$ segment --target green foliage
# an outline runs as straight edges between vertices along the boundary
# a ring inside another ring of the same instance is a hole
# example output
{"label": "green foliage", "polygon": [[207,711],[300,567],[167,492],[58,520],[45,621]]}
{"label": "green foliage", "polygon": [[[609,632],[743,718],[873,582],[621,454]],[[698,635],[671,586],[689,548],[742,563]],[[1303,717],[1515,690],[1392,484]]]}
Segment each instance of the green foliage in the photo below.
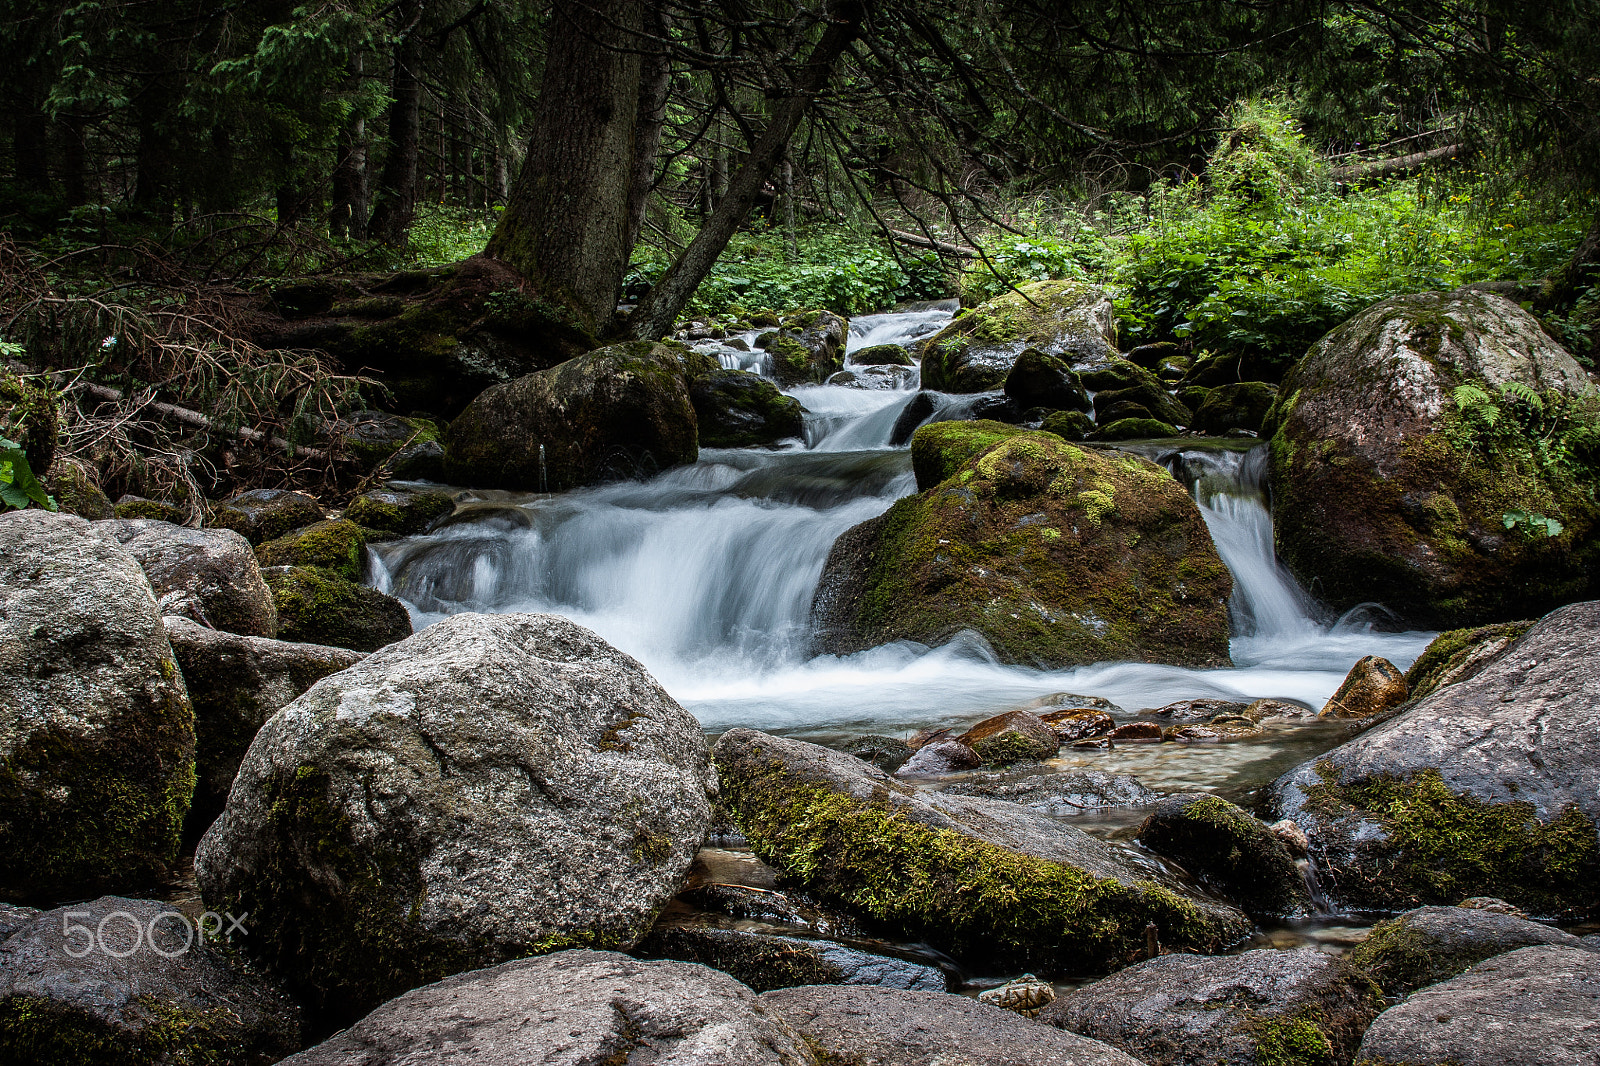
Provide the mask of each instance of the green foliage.
{"label": "green foliage", "polygon": [[1505,513],[1503,518],[1504,526],[1507,530],[1517,529],[1530,538],[1541,536],[1552,538],[1559,536],[1564,530],[1564,526],[1557,520],[1538,513],[1530,513],[1520,510],[1513,510]]}
{"label": "green foliage", "polygon": [[[1576,397],[1558,391],[1540,392],[1519,381],[1503,384],[1495,397],[1482,385],[1470,382],[1456,387],[1451,394],[1457,409],[1446,421],[1446,432],[1454,444],[1495,461],[1521,459],[1537,467],[1546,477],[1592,483],[1600,479],[1600,395],[1593,387]],[[1518,529],[1530,536],[1558,537],[1564,527],[1555,519],[1517,509],[1505,513],[1505,529]]]}
{"label": "green foliage", "polygon": [[410,248],[391,265],[398,267],[435,267],[458,261],[482,253],[497,222],[497,215],[494,211],[440,204],[419,204],[410,236]]}
{"label": "green foliage", "polygon": [[22,509],[35,505],[54,512],[57,508],[57,504],[35,477],[22,446],[4,437],[0,437],[0,510]]}

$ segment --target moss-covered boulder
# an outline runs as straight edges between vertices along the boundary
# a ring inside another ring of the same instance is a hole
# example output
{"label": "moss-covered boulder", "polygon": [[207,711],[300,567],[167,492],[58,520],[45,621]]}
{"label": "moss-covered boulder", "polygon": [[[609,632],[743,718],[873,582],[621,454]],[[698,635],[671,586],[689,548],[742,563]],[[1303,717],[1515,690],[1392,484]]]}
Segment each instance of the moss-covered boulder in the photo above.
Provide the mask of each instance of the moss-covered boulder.
{"label": "moss-covered boulder", "polygon": [[759,857],[814,893],[840,903],[894,929],[962,955],[1001,965],[1040,967],[1036,972],[1080,972],[1124,964],[1144,949],[1146,925],[1154,921],[1166,942],[1194,950],[1216,950],[1243,935],[1250,926],[1236,910],[1193,896],[1127,851],[1015,803],[923,791],[900,783],[857,758],[802,742],[737,727],[724,734],[713,750],[724,802]]}
{"label": "moss-covered boulder", "polygon": [[797,399],[783,395],[772,382],[756,374],[736,369],[719,369],[697,376],[689,383],[690,398],[697,417],[699,446],[721,448],[766,445],[801,435],[804,409]]}
{"label": "moss-covered boulder", "polygon": [[1102,426],[1088,435],[1085,439],[1095,441],[1118,441],[1172,438],[1178,431],[1176,426],[1153,418],[1135,417],[1118,419]]}
{"label": "moss-covered boulder", "polygon": [[195,860],[198,883],[210,909],[250,915],[251,946],[333,1016],[348,1019],[407,989],[457,972],[578,945],[625,948],[635,944],[679,886],[709,822],[707,752],[699,725],[633,660],[582,628],[554,615],[455,615],[320,682],[268,720],[249,748],[223,813],[202,839]]}
{"label": "moss-covered boulder", "polygon": [[438,424],[429,419],[402,416],[371,410],[352,413],[334,427],[339,448],[349,457],[369,470],[380,466],[403,449],[420,443],[437,442],[441,436]]}
{"label": "moss-covered boulder", "polygon": [[113,514],[118,519],[133,520],[146,519],[181,525],[187,521],[189,516],[188,510],[173,503],[132,495],[123,495],[113,507]]}
{"label": "moss-covered boulder", "polygon": [[1600,601],[1564,607],[1541,620],[1521,640],[1470,678],[1440,687],[1386,722],[1279,778],[1270,794],[1277,816],[1293,819],[1307,835],[1323,888],[1345,907],[1398,910],[1425,904],[1449,904],[1480,893],[1497,896],[1538,916],[1576,918],[1600,916],[1600,750],[1594,743],[1594,709],[1600,701]]}
{"label": "moss-covered boulder", "polygon": [[1015,710],[983,720],[956,739],[973,749],[987,764],[1001,766],[1027,761],[1035,761],[1052,758],[1057,754],[1061,743],[1059,736],[1038,717],[1026,711]]}
{"label": "moss-covered boulder", "polygon": [[1173,861],[1255,917],[1305,917],[1314,911],[1306,883],[1287,847],[1264,823],[1221,797],[1186,792],[1163,800],[1139,828],[1139,844]]}
{"label": "moss-covered boulder", "polygon": [[1081,441],[1096,430],[1095,424],[1089,415],[1080,411],[1057,411],[1049,414],[1043,419],[1040,427],[1043,431],[1053,433],[1069,441]]}
{"label": "moss-covered boulder", "polygon": [[0,436],[20,444],[32,474],[42,481],[54,462],[60,425],[61,398],[43,378],[20,375],[0,364]]}
{"label": "moss-covered boulder", "polygon": [[[1099,452],[1069,444],[1052,433],[1028,432],[1007,436],[969,458],[934,487],[896,502],[885,514],[846,531],[833,546],[812,604],[812,622],[821,650],[842,654],[904,638],[935,645],[968,628],[984,636],[1003,660],[1053,668],[1114,659],[1212,666],[1228,662],[1227,602],[1233,583],[1191,498],[1164,470],[1144,458]],[[939,431],[944,453],[953,453],[962,439],[937,425],[918,432]],[[972,423],[977,437],[993,432],[985,423]]]}
{"label": "moss-covered boulder", "polygon": [[1354,664],[1342,683],[1320,712],[1321,718],[1362,719],[1373,718],[1405,703],[1409,695],[1404,674],[1385,658],[1378,656],[1365,656]]}
{"label": "moss-covered boulder", "polygon": [[46,491],[57,503],[59,512],[77,515],[91,521],[105,520],[114,516],[114,507],[98,482],[98,473],[87,464],[62,457],[57,459],[47,476],[40,479]]}
{"label": "moss-covered boulder", "polygon": [[1042,408],[1055,410],[1088,411],[1091,407],[1090,399],[1068,362],[1063,358],[1030,346],[1019,355],[1005,378],[1004,392],[1023,409]]}
{"label": "moss-covered boulder", "polygon": [[272,593],[263,580],[256,556],[242,536],[226,529],[192,529],[163,521],[118,519],[93,524],[93,533],[120,545],[138,561],[155,593],[162,615],[182,615],[206,626],[230,632],[270,638],[276,636],[278,621]]}
{"label": "moss-covered boulder", "polygon": [[819,384],[844,367],[844,352],[849,325],[843,318],[824,310],[814,310],[789,316],[782,321],[782,330],[762,338],[766,343],[760,345],[770,354],[772,374],[784,388],[802,384]]}
{"label": "moss-covered boulder", "polygon": [[848,361],[851,366],[867,366],[894,365],[904,367],[914,366],[915,362],[909,350],[900,344],[886,343],[862,348],[850,354]]}
{"label": "moss-covered boulder", "polygon": [[639,477],[697,460],[699,426],[687,384],[691,378],[715,369],[714,360],[675,345],[633,341],[597,350],[548,369],[484,391],[452,423],[446,438],[445,475],[452,483],[519,490],[556,492],[603,481]]}
{"label": "moss-covered boulder", "polygon": [[954,421],[930,423],[918,429],[912,437],[911,445],[912,465],[919,492],[931,489],[956,474],[971,461],[1002,441],[1027,432],[1018,427],[987,419],[969,421]]}
{"label": "moss-covered boulder", "polygon": [[402,602],[375,589],[352,582],[336,571],[311,567],[275,566],[263,568],[262,574],[272,592],[279,619],[278,639],[289,642],[325,645],[369,653],[412,635],[410,616]]}
{"label": "moss-covered boulder", "polygon": [[1204,401],[1194,412],[1191,427],[1205,433],[1223,435],[1232,430],[1246,430],[1257,433],[1261,430],[1267,413],[1276,399],[1277,387],[1266,382],[1244,382],[1220,386],[1209,390]]}
{"label": "moss-covered boulder", "polygon": [[359,580],[365,568],[365,550],[368,536],[366,531],[355,523],[346,519],[320,521],[261,544],[255,550],[262,567],[313,567],[331,571],[351,580]]}
{"label": "moss-covered boulder", "polygon": [[1375,305],[1327,334],[1286,376],[1269,419],[1277,552],[1297,577],[1338,610],[1377,600],[1413,624],[1434,628],[1465,627],[1526,617],[1600,592],[1600,507],[1593,495],[1600,478],[1600,401],[1580,398],[1590,386],[1584,371],[1526,312],[1502,297],[1478,291],[1395,297]]}
{"label": "moss-covered boulder", "polygon": [[392,489],[371,490],[354,499],[344,513],[344,519],[366,529],[388,534],[405,536],[423,532],[436,522],[452,514],[455,509],[455,500],[449,493],[438,491],[411,492]]}
{"label": "moss-covered boulder", "polygon": [[[1161,382],[1150,379],[1126,386],[1100,389],[1094,396],[1093,407],[1097,423],[1107,425],[1124,418],[1152,418],[1175,425],[1189,426],[1194,417],[1187,407],[1167,391]],[[1148,372],[1134,367],[1142,377],[1148,377]]]}
{"label": "moss-covered boulder", "polygon": [[1404,676],[1411,699],[1420,699],[1441,686],[1469,679],[1498,658],[1534,625],[1534,621],[1517,621],[1441,633],[1413,663]]}
{"label": "moss-covered boulder", "polygon": [[922,383],[926,389],[956,393],[982,392],[1002,387],[1023,350],[1030,348],[1074,366],[1102,361],[1115,353],[1116,326],[1111,301],[1103,290],[1080,281],[1037,281],[997,297],[961,315],[925,343],[922,358]]}
{"label": "moss-covered boulder", "polygon": [[206,525],[214,527],[235,530],[253,545],[259,545],[297,529],[323,521],[326,517],[325,510],[317,500],[307,494],[281,489],[257,489],[239,493],[212,507]]}
{"label": "moss-covered boulder", "polygon": [[136,560],[120,546],[95,536],[84,519],[32,509],[0,515],[0,820],[0,899],[57,899],[149,885],[163,878],[178,855],[180,832],[195,787],[193,713],[150,586]]}

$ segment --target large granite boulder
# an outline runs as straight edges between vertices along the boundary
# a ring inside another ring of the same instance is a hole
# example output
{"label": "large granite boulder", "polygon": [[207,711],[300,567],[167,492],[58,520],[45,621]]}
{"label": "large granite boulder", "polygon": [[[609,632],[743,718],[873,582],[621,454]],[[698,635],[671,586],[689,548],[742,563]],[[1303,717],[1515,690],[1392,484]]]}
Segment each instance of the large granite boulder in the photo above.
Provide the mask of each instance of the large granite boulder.
{"label": "large granite boulder", "polygon": [[1441,633],[1412,664],[1405,674],[1405,682],[1411,699],[1420,699],[1443,685],[1468,680],[1502,655],[1533,625],[1534,621],[1518,621]]}
{"label": "large granite boulder", "polygon": [[321,1044],[283,1061],[285,1066],[400,1066],[411,1063],[469,1061],[479,1066],[623,1066],[629,1062],[659,1066],[818,1066],[802,1038],[779,1014],[733,978],[698,965],[667,961],[642,962],[610,951],[571,950],[459,974],[403,994]]}
{"label": "large granite boulder", "polygon": [[690,383],[690,399],[697,414],[699,446],[721,448],[765,445],[801,435],[804,409],[798,400],[782,394],[772,382],[756,374],[737,369],[718,369],[695,377]]}
{"label": "large granite boulder", "polygon": [[1169,944],[1214,951],[1243,936],[1250,924],[1229,906],[1190,894],[1146,858],[1015,803],[918,790],[847,754],[738,727],[723,735],[714,749],[725,804],[758,856],[825,899],[835,900],[887,926],[957,953],[1049,971],[1085,971],[1125,963],[1144,949],[1146,925],[1153,921]]}
{"label": "large granite boulder", "polygon": [[1188,792],[1163,799],[1140,828],[1138,843],[1175,863],[1256,917],[1308,917],[1314,910],[1307,885],[1289,849],[1264,823],[1221,797]]}
{"label": "large granite boulder", "polygon": [[412,625],[408,611],[398,599],[353,581],[335,571],[313,567],[271,566],[262,569],[263,577],[273,594],[279,620],[279,639],[289,642],[330,646],[364,652],[373,651],[412,635]]}
{"label": "large granite boulder", "polygon": [[485,390],[452,422],[447,435],[443,474],[452,483],[503,489],[558,492],[597,482],[638,477],[697,460],[697,419],[689,392],[688,379],[715,368],[712,359],[675,345],[633,341],[589,352],[552,368]]}
{"label": "large granite boulder", "polygon": [[1142,962],[1057,999],[1040,1013],[1040,1021],[1100,1040],[1130,1053],[1149,1066],[1211,1066],[1218,1063],[1242,1066],[1280,1066],[1284,1064],[1348,1064],[1366,1026],[1381,1008],[1381,998],[1368,979],[1335,957],[1311,948],[1287,951],[1255,949],[1236,956],[1164,955]]}
{"label": "large granite boulder", "polygon": [[1596,709],[1600,704],[1600,601],[1564,607],[1546,616],[1498,658],[1469,679],[1440,687],[1379,726],[1282,776],[1273,786],[1271,800],[1278,817],[1291,818],[1306,832],[1323,887],[1345,906],[1395,910],[1488,893],[1539,915],[1578,917],[1600,914],[1600,750],[1595,746]]}
{"label": "large granite boulder", "polygon": [[195,856],[199,885],[212,909],[252,913],[251,944],[322,1007],[344,1014],[366,1010],[400,991],[465,969],[578,944],[625,948],[637,941],[676,889],[709,823],[707,754],[698,724],[633,660],[586,630],[554,615],[454,615],[319,682],[266,723],[249,748],[223,812],[204,837]]}
{"label": "large granite boulder", "polygon": [[783,989],[763,994],[760,1001],[781,1014],[819,1053],[821,1063],[868,1064],[875,1066],[1141,1066],[1136,1059],[1099,1042],[1041,1026],[1010,1011],[964,997],[933,991],[906,991],[888,988],[826,985]]}
{"label": "large granite boulder", "polygon": [[1365,1066],[1586,1066],[1600,1060],[1600,953],[1566,946],[1530,946],[1486,960],[1452,980],[1420,990],[1376,1018],[1360,1044],[1357,1060]]}
{"label": "large granite boulder", "polygon": [[[1539,460],[1552,452],[1546,436],[1560,437],[1556,451],[1568,446],[1556,411],[1590,386],[1582,367],[1515,304],[1496,294],[1463,291],[1394,297],[1370,307],[1324,337],[1287,375],[1269,419],[1277,551],[1294,573],[1337,610],[1377,600],[1416,625],[1446,629],[1521,618],[1600,592],[1600,508],[1592,495],[1599,466]],[[1556,518],[1562,531],[1522,520],[1517,515]]]}
{"label": "large granite boulder", "polygon": [[1111,299],[1103,290],[1078,280],[1032,282],[961,314],[924,344],[921,368],[924,389],[956,393],[973,393],[1002,388],[1023,350],[1031,348],[1046,356],[1053,356],[1071,366],[1098,362],[1115,354],[1116,323]]}
{"label": "large granite boulder", "polygon": [[145,885],[160,879],[177,856],[181,828],[194,788],[193,712],[150,586],[137,561],[122,547],[94,535],[89,523],[78,517],[31,509],[0,514],[0,830],[0,899],[54,898]]}
{"label": "large granite boulder", "polygon": [[199,924],[170,905],[148,900],[106,896],[39,914],[0,946],[0,1062],[160,1066],[203,1063],[218,1066],[268,1066],[301,1047],[302,1011],[281,989],[243,963],[238,952],[222,946],[219,934],[228,927],[226,918],[204,918]]}
{"label": "large granite boulder", "polygon": [[[938,485],[896,502],[885,514],[847,530],[833,545],[815,594],[811,615],[819,651],[844,654],[900,639],[939,645],[966,628],[982,634],[1003,661],[1052,668],[1120,659],[1204,667],[1228,663],[1228,600],[1233,583],[1190,496],[1165,470],[1144,458],[1077,447],[1050,433],[1000,434],[988,422],[937,425],[919,430],[943,442],[918,468],[925,478],[945,473]],[[970,427],[970,451],[953,425]],[[949,469],[965,450],[970,456]]]}
{"label": "large granite boulder", "polygon": [[277,633],[277,614],[272,594],[262,577],[257,558],[243,535],[228,529],[193,529],[163,521],[115,519],[94,524],[95,532],[118,543],[137,559],[158,599],[158,605],[164,615],[181,615],[207,627],[245,635],[272,638]]}

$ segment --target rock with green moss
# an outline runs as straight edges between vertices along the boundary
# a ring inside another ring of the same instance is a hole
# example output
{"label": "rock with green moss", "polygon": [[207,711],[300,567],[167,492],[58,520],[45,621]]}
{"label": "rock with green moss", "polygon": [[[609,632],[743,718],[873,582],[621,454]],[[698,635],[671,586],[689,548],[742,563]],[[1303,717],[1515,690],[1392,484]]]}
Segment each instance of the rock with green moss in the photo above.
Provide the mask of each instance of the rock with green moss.
{"label": "rock with green moss", "polygon": [[1171,860],[1257,918],[1306,917],[1315,911],[1304,878],[1288,848],[1266,825],[1242,809],[1219,797],[1194,793],[1168,796],[1139,828],[1139,844]]}
{"label": "rock with green moss", "polygon": [[434,490],[414,492],[391,489],[370,490],[354,499],[344,513],[344,519],[366,529],[388,534],[406,536],[420,533],[455,512],[455,499],[448,493]]}
{"label": "rock with green moss", "polygon": [[1088,411],[1092,406],[1089,397],[1069,364],[1064,358],[1030,347],[1019,355],[1005,378],[1004,393],[1025,410],[1036,407],[1068,411]]}
{"label": "rock with green moss", "polygon": [[49,1063],[64,1066],[267,1066],[302,1047],[303,1012],[276,983],[252,969],[220,935],[221,929],[208,918],[201,927],[211,936],[197,932],[193,917],[168,904],[144,899],[105,896],[41,914],[0,946],[0,1065],[17,1066]]}
{"label": "rock with green moss", "polygon": [[365,569],[365,552],[368,536],[364,529],[348,519],[322,520],[258,545],[256,553],[262,567],[312,567],[331,571],[351,580],[359,580]]}
{"label": "rock with green moss", "polygon": [[1368,655],[1363,657],[1354,664],[1339,687],[1321,710],[1319,718],[1367,719],[1379,716],[1405,703],[1409,696],[1405,675],[1384,657]]}
{"label": "rock with green moss", "polygon": [[334,428],[339,448],[364,468],[369,470],[380,466],[404,448],[421,443],[436,442],[440,439],[439,425],[430,419],[400,416],[379,411],[359,411],[347,416]]}
{"label": "rock with green moss", "polygon": [[1095,424],[1089,415],[1080,411],[1057,411],[1049,414],[1043,419],[1040,427],[1043,431],[1053,433],[1069,441],[1081,441],[1096,430]]}
{"label": "rock with green moss", "polygon": [[1276,545],[1279,555],[1301,581],[1337,610],[1377,600],[1420,628],[1457,628],[1522,618],[1600,593],[1599,465],[1573,450],[1582,435],[1600,432],[1600,408],[1584,371],[1526,312],[1502,297],[1478,291],[1397,297],[1382,301],[1327,334],[1286,376],[1263,431],[1270,433]]}
{"label": "rock with green moss", "polygon": [[321,681],[266,722],[247,751],[226,806],[196,850],[196,875],[210,908],[251,914],[251,944],[319,1006],[347,1018],[411,987],[465,970],[575,945],[628,948],[642,936],[681,881],[709,823],[707,753],[699,725],[632,659],[583,628],[557,616],[464,614],[450,617]]}
{"label": "rock with green moss", "polygon": [[762,345],[771,357],[771,374],[784,387],[805,384],[819,384],[844,367],[844,352],[849,325],[843,318],[824,310],[814,310],[789,316],[783,320],[783,330],[772,336]]}
{"label": "rock with green moss", "polygon": [[[933,487],[897,502],[885,514],[846,531],[833,545],[813,602],[812,619],[821,651],[844,654],[900,639],[938,645],[965,628],[982,634],[1002,660],[1053,668],[1101,661],[1128,660],[1199,666],[1228,663],[1227,602],[1233,583],[1191,498],[1164,470],[1146,459],[1079,448],[1050,433],[1000,434],[981,422],[966,437],[939,424],[917,431],[940,443],[922,464],[930,478],[953,465],[970,443],[974,452]],[[1001,438],[985,449],[976,448],[990,432]]]}
{"label": "rock with green moss", "polygon": [[113,510],[114,517],[120,519],[147,519],[182,525],[188,520],[189,515],[186,509],[175,504],[133,495],[124,495],[115,504]]}
{"label": "rock with green moss", "polygon": [[42,480],[54,462],[60,426],[61,397],[40,377],[20,375],[0,365],[0,436],[10,440],[21,446],[29,466],[35,477]]}
{"label": "rock with green moss", "polygon": [[697,460],[697,419],[689,391],[688,380],[715,368],[711,358],[668,343],[630,342],[593,351],[553,368],[484,391],[452,423],[447,435],[444,474],[451,483],[519,490],[556,492],[603,481],[639,477]]}
{"label": "rock with green moss", "polygon": [[197,783],[188,822],[192,836],[205,829],[221,811],[243,757],[258,730],[273,715],[321,679],[361,661],[363,653],[341,648],[244,636],[206,628],[185,617],[167,615],[162,621],[189,689],[194,709]]}
{"label": "rock with green moss", "polygon": [[1231,430],[1242,429],[1257,433],[1261,430],[1266,414],[1276,399],[1277,387],[1265,382],[1244,382],[1220,386],[1208,391],[1203,403],[1195,410],[1191,427],[1205,433],[1223,435]]}
{"label": "rock with green moss", "polygon": [[1102,426],[1085,438],[1094,441],[1114,441],[1156,439],[1170,438],[1176,436],[1178,431],[1174,425],[1153,418],[1135,417],[1119,419]]}
{"label": "rock with green moss", "polygon": [[180,831],[195,787],[193,712],[150,586],[136,560],[118,545],[95,536],[82,518],[32,509],[0,516],[0,724],[0,899],[57,899],[149,885],[163,878],[179,853]]}
{"label": "rock with green moss", "polygon": [[929,490],[957,474],[970,462],[1002,441],[1027,432],[1018,427],[987,419],[952,421],[931,423],[921,427],[914,433],[911,442],[912,466],[919,492]]}
{"label": "rock with green moss", "polygon": [[1558,945],[1600,952],[1600,944],[1590,945],[1577,936],[1515,915],[1453,906],[1431,906],[1408,911],[1394,919],[1380,923],[1346,956],[1349,962],[1369,975],[1387,996],[1402,997],[1422,987],[1450,979],[1486,959],[1530,945]]}
{"label": "rock with green moss", "polygon": [[[1150,418],[1176,425],[1189,426],[1193,420],[1192,412],[1180,401],[1167,391],[1165,385],[1147,371],[1122,361],[1120,366],[1101,365],[1084,372],[1084,381],[1096,380],[1104,382],[1092,399],[1096,422],[1105,425],[1129,417]],[[1119,383],[1111,383],[1113,373],[1119,379]]]}
{"label": "rock with green moss", "polygon": [[1217,950],[1247,933],[1249,922],[1228,906],[1193,895],[1139,856],[1030,809],[1003,801],[923,791],[900,783],[851,755],[738,727],[724,734],[714,749],[722,799],[758,856],[809,890],[890,928],[988,964],[1039,967],[1036,972],[1084,972],[1125,963],[1143,949],[1145,926],[1153,921],[1172,944],[1196,950]]}
{"label": "rock with green moss", "polygon": [[690,397],[697,417],[699,446],[724,448],[766,445],[801,436],[804,409],[797,399],[783,395],[772,382],[756,374],[736,369],[718,369],[695,377],[690,383]]}
{"label": "rock with green moss", "polygon": [[1036,716],[1020,709],[997,715],[980,722],[956,739],[974,750],[987,765],[1000,766],[1052,758],[1057,754],[1061,741],[1057,734]]}
{"label": "rock with green moss", "polygon": [[913,388],[917,385],[919,373],[916,368],[887,364],[883,365],[854,366],[830,375],[826,381],[827,385],[874,391],[900,391]]}
{"label": "rock with green moss", "polygon": [[851,353],[848,358],[848,364],[853,367],[860,366],[870,366],[893,365],[903,367],[913,367],[915,362],[909,350],[900,344],[886,343],[866,347]]}
{"label": "rock with green moss", "polygon": [[48,476],[40,479],[46,491],[56,502],[60,512],[77,515],[91,521],[97,521],[115,517],[114,506],[98,483],[98,473],[89,465],[76,460],[59,457],[51,468]]}
{"label": "rock with green moss", "polygon": [[943,392],[972,393],[1001,388],[1024,349],[1033,348],[1072,367],[1102,361],[1115,353],[1116,322],[1110,299],[1104,291],[1083,281],[1037,281],[992,299],[958,317],[924,344],[921,368],[924,388]]}
{"label": "rock with green moss", "polygon": [[1453,903],[1471,895],[1494,895],[1539,916],[1578,919],[1600,915],[1600,751],[1594,743],[1594,708],[1600,701],[1600,601],[1567,606],[1543,618],[1521,640],[1474,676],[1437,689],[1389,720],[1281,777],[1271,789],[1277,816],[1292,818],[1307,835],[1323,888],[1344,906],[1378,910]]}
{"label": "rock with green moss", "polygon": [[1039,1021],[1094,1038],[1124,1050],[1151,1066],[1348,1066],[1364,1031],[1383,1005],[1377,990],[1361,973],[1335,957],[1309,947],[1293,950],[1254,950],[1225,958],[1172,953],[1145,961],[1061,997],[1042,1011]]}
{"label": "rock with green moss", "polygon": [[278,620],[274,597],[263,578],[256,556],[247,541],[235,531],[223,529],[193,529],[163,521],[118,519],[94,523],[93,533],[120,545],[138,561],[156,596],[162,615],[181,615],[208,627],[234,633],[271,638],[277,636]]}
{"label": "rock with green moss", "polygon": [[317,568],[281,566],[263,568],[262,575],[272,592],[279,621],[278,638],[288,642],[325,645],[369,653],[412,635],[410,615],[399,599],[351,581],[336,572]]}
{"label": "rock with green moss", "polygon": [[279,489],[257,489],[239,493],[213,506],[206,525],[233,530],[242,535],[253,545],[259,545],[297,529],[322,521],[326,518],[325,510],[317,500],[303,493]]}
{"label": "rock with green moss", "polygon": [[1531,621],[1517,621],[1441,633],[1413,663],[1404,676],[1412,699],[1420,699],[1443,685],[1468,680],[1506,652],[1535,623]]}

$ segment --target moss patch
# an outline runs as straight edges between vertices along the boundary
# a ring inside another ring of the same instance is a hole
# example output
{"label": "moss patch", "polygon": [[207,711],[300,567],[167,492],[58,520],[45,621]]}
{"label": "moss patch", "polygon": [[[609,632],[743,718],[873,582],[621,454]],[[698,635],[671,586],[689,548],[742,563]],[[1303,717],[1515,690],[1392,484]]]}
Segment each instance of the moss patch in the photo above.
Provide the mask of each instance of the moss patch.
{"label": "moss patch", "polygon": [[279,640],[327,645],[369,652],[411,635],[409,615],[399,601],[375,590],[351,582],[337,572],[309,567],[283,567],[264,570],[263,575],[272,591],[279,617]]}
{"label": "moss patch", "polygon": [[351,580],[360,580],[364,567],[364,551],[367,540],[367,533],[352,521],[336,520],[315,523],[263,544],[255,550],[261,566],[281,566],[314,567],[329,570]]}
{"label": "moss patch", "polygon": [[1412,700],[1421,699],[1447,681],[1465,680],[1477,670],[1462,675],[1462,668],[1478,649],[1491,644],[1507,648],[1531,628],[1535,622],[1528,620],[1445,632],[1440,634],[1416,660],[1405,677]]}
{"label": "moss patch", "polygon": [[963,466],[1003,440],[1025,432],[1017,427],[991,420],[937,422],[925,425],[916,430],[911,443],[912,463],[919,491],[931,488],[959,472]]}

